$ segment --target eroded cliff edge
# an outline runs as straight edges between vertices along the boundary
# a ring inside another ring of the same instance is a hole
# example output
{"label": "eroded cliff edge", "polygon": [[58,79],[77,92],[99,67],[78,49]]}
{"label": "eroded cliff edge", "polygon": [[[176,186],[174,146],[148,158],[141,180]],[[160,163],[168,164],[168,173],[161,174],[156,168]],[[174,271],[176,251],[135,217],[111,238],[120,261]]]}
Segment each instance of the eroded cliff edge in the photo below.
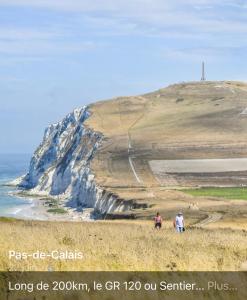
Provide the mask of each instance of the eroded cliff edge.
{"label": "eroded cliff edge", "polygon": [[91,172],[90,164],[102,142],[103,134],[92,129],[85,125],[85,120],[91,116],[87,106],[76,109],[61,121],[55,124],[50,125],[45,131],[43,140],[34,153],[31,159],[28,173],[19,180],[18,186],[31,194],[46,196],[58,196],[64,200],[66,206],[82,209],[85,207],[94,209],[94,213],[103,216],[109,213],[116,212],[122,212],[131,208],[132,202],[124,200],[97,185],[94,174]]}

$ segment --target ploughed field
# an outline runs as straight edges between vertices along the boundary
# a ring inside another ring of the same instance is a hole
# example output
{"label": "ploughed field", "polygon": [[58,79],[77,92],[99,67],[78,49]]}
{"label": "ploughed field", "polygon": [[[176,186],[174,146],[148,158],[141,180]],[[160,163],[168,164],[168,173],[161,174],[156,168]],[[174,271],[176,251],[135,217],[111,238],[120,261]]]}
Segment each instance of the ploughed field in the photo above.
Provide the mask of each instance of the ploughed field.
{"label": "ploughed field", "polygon": [[148,161],[152,171],[160,183],[165,186],[218,186],[223,185],[227,186],[236,185],[247,185],[247,158],[226,158],[216,159],[211,158],[207,159],[190,159],[168,160],[154,160]]}

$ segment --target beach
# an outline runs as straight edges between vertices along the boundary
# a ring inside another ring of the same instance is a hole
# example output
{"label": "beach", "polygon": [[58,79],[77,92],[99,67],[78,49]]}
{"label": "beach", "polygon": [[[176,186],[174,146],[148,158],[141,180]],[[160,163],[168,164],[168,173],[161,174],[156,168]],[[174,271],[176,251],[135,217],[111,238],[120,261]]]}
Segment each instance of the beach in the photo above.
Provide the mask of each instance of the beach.
{"label": "beach", "polygon": [[61,209],[60,207],[61,213],[46,212],[52,207],[49,207],[48,200],[56,200],[56,198],[51,196],[47,197],[42,193],[38,194],[34,194],[31,192],[19,190],[16,186],[18,177],[26,173],[30,157],[29,155],[17,154],[13,154],[9,155],[0,155],[0,217],[12,217],[18,219],[44,221],[89,221],[93,220],[91,217],[91,209],[83,209],[83,211],[79,211],[73,208],[66,207],[65,199],[62,200]]}
{"label": "beach", "polygon": [[28,192],[22,195],[22,191],[9,192],[10,196],[19,198],[20,200],[25,199],[25,201],[28,201],[28,204],[19,207],[13,208],[12,214],[8,215],[18,219],[28,220],[47,221],[91,221],[95,220],[91,217],[92,209],[88,208],[82,209],[82,211],[75,209],[77,208],[66,207],[65,205],[61,206],[64,211],[63,213],[56,213],[48,212],[49,208],[47,204],[47,200],[44,196],[34,195],[28,196]]}

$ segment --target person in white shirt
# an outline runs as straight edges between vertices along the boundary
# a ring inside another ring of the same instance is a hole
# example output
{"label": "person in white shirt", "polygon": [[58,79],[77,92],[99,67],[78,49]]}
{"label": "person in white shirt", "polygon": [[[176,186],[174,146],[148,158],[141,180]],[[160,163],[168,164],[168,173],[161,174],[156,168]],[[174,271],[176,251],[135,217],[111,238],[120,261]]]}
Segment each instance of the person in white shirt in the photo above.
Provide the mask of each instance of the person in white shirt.
{"label": "person in white shirt", "polygon": [[175,224],[174,224],[177,231],[177,232],[181,233],[181,232],[185,231],[184,228],[184,218],[182,212],[179,212],[176,217],[175,220]]}

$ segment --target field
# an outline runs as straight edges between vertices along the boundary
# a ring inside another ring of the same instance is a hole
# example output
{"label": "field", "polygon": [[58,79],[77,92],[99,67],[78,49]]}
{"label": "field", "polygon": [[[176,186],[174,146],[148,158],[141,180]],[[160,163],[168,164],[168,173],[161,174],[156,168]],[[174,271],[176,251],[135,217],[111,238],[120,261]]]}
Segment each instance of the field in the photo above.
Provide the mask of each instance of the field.
{"label": "field", "polygon": [[206,188],[194,189],[189,189],[183,190],[184,192],[194,196],[202,196],[207,197],[205,196],[212,197],[220,197],[226,199],[238,199],[247,200],[247,188],[243,187],[223,187],[225,188],[219,187],[207,187],[209,188],[204,187]]}
{"label": "field", "polygon": [[230,172],[247,171],[247,158],[235,158],[233,159],[191,159],[187,160],[183,159],[177,160],[154,160],[149,162],[150,165],[154,173],[213,173],[226,172]]}
{"label": "field", "polygon": [[[118,270],[149,270],[179,270],[183,271],[208,270],[214,271],[223,270],[238,270],[242,268],[247,260],[247,251],[246,247],[247,231],[243,230],[199,228],[188,226],[184,234],[175,233],[171,220],[166,221],[161,231],[154,230],[152,221],[106,221],[75,223],[24,221],[19,221],[1,218],[0,255],[0,270],[40,271],[53,270],[57,271],[90,270]],[[83,259],[71,260],[37,259],[30,258],[17,260],[8,258],[8,252],[11,250],[19,252],[33,253],[39,251],[49,253],[54,250],[65,251],[82,251]]]}

